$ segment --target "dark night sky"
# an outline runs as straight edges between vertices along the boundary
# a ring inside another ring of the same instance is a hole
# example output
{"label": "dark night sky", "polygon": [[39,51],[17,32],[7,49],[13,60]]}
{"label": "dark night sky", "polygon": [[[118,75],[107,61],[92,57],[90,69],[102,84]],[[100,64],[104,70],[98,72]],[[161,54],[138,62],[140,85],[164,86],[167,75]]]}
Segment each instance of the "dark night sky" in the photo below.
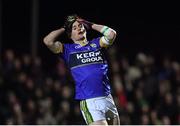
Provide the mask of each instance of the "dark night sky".
{"label": "dark night sky", "polygon": [[[179,49],[178,44],[180,40],[180,23],[179,14],[180,10],[177,3],[127,3],[119,1],[90,1],[84,0],[84,2],[80,1],[58,0],[40,0],[39,5],[39,25],[38,40],[39,38],[38,49],[39,55],[46,56],[52,56],[48,49],[44,46],[42,42],[42,38],[49,32],[54,29],[58,28],[63,25],[63,21],[65,16],[69,14],[77,13],[82,17],[96,23],[108,25],[116,30],[118,34],[115,45],[119,47],[119,52],[121,53],[134,54],[141,51],[147,52],[156,55],[160,55],[164,54],[169,53],[174,57],[180,59],[179,53]],[[31,17],[31,0],[3,0],[3,50],[9,48],[13,48],[20,52],[30,52],[30,39]]]}

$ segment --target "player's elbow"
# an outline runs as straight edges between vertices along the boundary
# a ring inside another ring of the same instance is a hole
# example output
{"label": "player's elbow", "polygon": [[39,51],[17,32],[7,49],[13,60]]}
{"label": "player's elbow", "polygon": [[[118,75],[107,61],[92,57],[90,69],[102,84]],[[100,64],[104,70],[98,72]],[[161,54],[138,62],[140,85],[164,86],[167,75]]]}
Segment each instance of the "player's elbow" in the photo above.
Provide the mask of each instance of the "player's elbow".
{"label": "player's elbow", "polygon": [[116,31],[114,30],[112,30],[111,32],[112,36],[111,34],[113,40],[114,39],[115,39],[117,35]]}
{"label": "player's elbow", "polygon": [[115,30],[112,30],[110,33],[109,39],[110,41],[110,45],[112,45],[116,38],[117,34]]}
{"label": "player's elbow", "polygon": [[52,44],[49,38],[47,36],[45,37],[44,37],[43,41],[45,45],[50,46]]}
{"label": "player's elbow", "polygon": [[108,38],[109,40],[113,40],[114,41],[116,37],[117,34],[115,30],[111,30],[109,35]]}

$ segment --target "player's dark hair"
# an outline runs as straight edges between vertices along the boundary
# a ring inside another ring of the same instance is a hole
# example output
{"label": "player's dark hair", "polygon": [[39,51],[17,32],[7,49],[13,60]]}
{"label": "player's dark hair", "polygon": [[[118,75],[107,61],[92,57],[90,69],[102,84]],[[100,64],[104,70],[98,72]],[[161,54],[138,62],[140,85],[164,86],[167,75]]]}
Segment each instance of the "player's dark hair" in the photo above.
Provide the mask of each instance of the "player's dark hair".
{"label": "player's dark hair", "polygon": [[72,26],[72,25],[76,20],[78,18],[77,14],[73,14],[68,16],[65,18],[64,28],[65,27],[66,32],[69,38],[71,36]]}

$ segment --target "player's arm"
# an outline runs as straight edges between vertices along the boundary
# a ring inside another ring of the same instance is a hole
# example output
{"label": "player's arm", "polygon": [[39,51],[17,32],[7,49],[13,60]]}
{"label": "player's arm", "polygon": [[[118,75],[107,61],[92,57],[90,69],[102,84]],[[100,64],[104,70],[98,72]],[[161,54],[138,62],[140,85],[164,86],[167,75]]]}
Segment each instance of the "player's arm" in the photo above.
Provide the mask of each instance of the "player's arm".
{"label": "player's arm", "polygon": [[60,29],[55,30],[51,32],[46,36],[44,37],[43,41],[44,43],[52,52],[57,54],[58,53],[62,53],[63,51],[63,44],[60,42],[56,40],[58,36],[59,36],[66,30],[64,28],[60,28]]}
{"label": "player's arm", "polygon": [[101,37],[100,42],[100,46],[103,47],[107,47],[113,44],[114,41],[116,37],[116,31],[111,28],[107,26],[97,24],[93,24],[92,26],[92,30],[93,29],[103,34],[103,37]]}
{"label": "player's arm", "polygon": [[100,46],[103,47],[107,47],[113,44],[114,41],[116,37],[116,31],[111,28],[107,27],[108,26],[93,23],[80,18],[76,20],[84,24],[86,28],[91,29],[92,27],[92,29],[97,31],[103,34],[103,37],[101,37],[100,42]]}

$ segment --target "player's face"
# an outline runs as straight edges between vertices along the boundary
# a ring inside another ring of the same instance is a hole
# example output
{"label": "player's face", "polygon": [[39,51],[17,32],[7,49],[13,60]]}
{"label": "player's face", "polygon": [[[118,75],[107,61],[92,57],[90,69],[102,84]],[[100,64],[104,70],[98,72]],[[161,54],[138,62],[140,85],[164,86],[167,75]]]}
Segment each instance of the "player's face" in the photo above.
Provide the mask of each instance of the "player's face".
{"label": "player's face", "polygon": [[75,21],[72,26],[72,30],[71,37],[72,40],[77,41],[84,40],[86,37],[86,31],[83,25],[84,24],[78,23],[80,22]]}

